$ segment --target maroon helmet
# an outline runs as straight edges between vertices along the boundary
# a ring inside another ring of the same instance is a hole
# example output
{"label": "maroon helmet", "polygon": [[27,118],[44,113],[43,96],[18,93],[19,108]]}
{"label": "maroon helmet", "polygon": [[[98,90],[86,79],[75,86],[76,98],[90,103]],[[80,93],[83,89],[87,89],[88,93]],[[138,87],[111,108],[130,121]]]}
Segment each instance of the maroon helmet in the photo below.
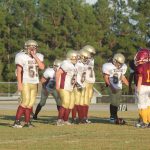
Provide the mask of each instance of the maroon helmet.
{"label": "maroon helmet", "polygon": [[136,66],[137,66],[142,63],[144,63],[150,61],[150,50],[146,48],[141,48],[136,54],[134,58],[134,62]]}

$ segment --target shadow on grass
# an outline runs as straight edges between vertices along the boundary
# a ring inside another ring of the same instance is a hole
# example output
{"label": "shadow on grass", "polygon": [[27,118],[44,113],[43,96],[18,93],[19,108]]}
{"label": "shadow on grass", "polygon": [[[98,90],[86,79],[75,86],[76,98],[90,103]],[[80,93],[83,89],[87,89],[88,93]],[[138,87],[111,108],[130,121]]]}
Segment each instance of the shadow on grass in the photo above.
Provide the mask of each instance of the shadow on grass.
{"label": "shadow on grass", "polygon": [[58,116],[40,116],[40,118],[39,116],[37,120],[31,119],[33,122],[41,123],[44,124],[42,123],[47,124],[52,124],[56,123],[57,117]]}
{"label": "shadow on grass", "polygon": [[[109,119],[110,118],[103,118],[92,116],[94,117],[90,117],[89,120],[93,123],[107,124],[110,124]],[[138,121],[137,120],[136,118],[123,118],[125,121],[126,122],[125,125],[132,126],[136,124],[134,123]]]}
{"label": "shadow on grass", "polygon": [[[57,116],[39,116],[37,120],[33,120],[31,115],[31,122],[39,123],[44,124],[48,124],[55,125],[57,120]],[[96,123],[105,124],[110,124],[109,120],[110,119],[105,117],[103,118],[92,116],[88,119],[92,122],[92,124]],[[126,125],[133,126],[137,120],[136,118],[124,118],[125,122],[126,120]],[[15,120],[15,116],[12,116],[8,115],[10,116],[6,115],[2,115],[4,116],[0,116],[0,120],[2,121],[3,120],[13,121]],[[6,123],[0,123],[1,126],[10,126],[10,124]],[[24,117],[23,118],[22,116],[21,121],[24,121]],[[70,119],[71,121],[71,118]]]}
{"label": "shadow on grass", "polygon": [[7,123],[0,123],[0,126],[11,127],[11,124]]}
{"label": "shadow on grass", "polygon": [[0,116],[0,119],[3,120],[10,120],[8,121],[13,120],[14,121],[15,120],[15,116],[3,115],[4,116]]}

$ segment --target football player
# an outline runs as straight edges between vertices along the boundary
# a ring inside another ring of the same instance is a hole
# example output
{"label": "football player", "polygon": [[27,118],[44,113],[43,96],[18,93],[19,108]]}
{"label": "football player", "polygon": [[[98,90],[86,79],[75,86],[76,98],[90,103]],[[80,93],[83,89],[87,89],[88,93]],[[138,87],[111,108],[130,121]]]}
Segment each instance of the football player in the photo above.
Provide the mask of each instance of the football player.
{"label": "football player", "polygon": [[128,81],[125,76],[126,71],[127,69],[127,65],[125,63],[125,56],[120,53],[116,53],[113,57],[112,62],[108,62],[104,64],[103,63],[102,70],[104,78],[104,80],[108,89],[110,98],[110,122],[113,123],[119,124],[123,124],[126,122],[122,119],[117,117],[119,116],[117,114],[118,110],[118,106],[120,105],[120,103],[122,92],[122,82],[126,85],[128,86]]}
{"label": "football player", "polygon": [[75,67],[75,65],[77,62],[78,55],[76,51],[72,50],[67,53],[67,59],[63,61],[59,69],[56,73],[56,89],[58,90],[61,100],[61,104],[62,104],[59,110],[58,118],[57,123],[58,126],[66,124],[67,125],[71,125],[71,124],[68,120],[71,109],[73,109],[75,100],[74,94],[74,90],[73,90],[76,83],[76,77],[77,71]]}
{"label": "football player", "polygon": [[56,86],[55,75],[56,71],[58,70],[62,61],[57,59],[56,59],[53,64],[53,69],[51,66],[51,68],[49,67],[45,70],[41,79],[42,87],[41,94],[41,98],[39,103],[36,108],[35,115],[34,113],[33,119],[35,119],[36,121],[37,117],[37,116],[43,106],[44,106],[49,95],[50,93],[54,98],[55,100],[57,105],[57,109],[59,110],[60,104],[60,100],[57,90],[56,92],[55,84]]}
{"label": "football player", "polygon": [[85,82],[85,86],[86,88],[85,93],[84,108],[83,106],[84,117],[85,123],[90,123],[92,122],[88,120],[88,115],[89,107],[91,100],[93,96],[93,88],[95,81],[94,63],[94,56],[96,53],[96,52],[95,48],[89,45],[87,45],[83,47],[82,50],[84,51],[88,51],[90,53],[90,57],[87,62],[87,68]]}
{"label": "football player", "polygon": [[85,95],[85,81],[86,77],[87,63],[90,57],[90,53],[88,51],[82,50],[79,52],[80,58],[76,64],[75,66],[77,70],[77,80],[75,88],[75,105],[73,109],[72,110],[72,121],[73,123],[77,123],[77,119],[76,115],[77,111],[78,113],[79,122],[83,123],[84,121],[84,114],[83,109],[84,111]]}
{"label": "football player", "polygon": [[20,119],[23,114],[25,115],[25,122],[24,127],[32,127],[32,125],[30,122],[30,116],[32,109],[36,99],[37,91],[39,80],[38,69],[39,69],[43,70],[45,66],[43,62],[44,57],[42,54],[38,53],[37,52],[38,48],[38,44],[36,41],[32,40],[29,40],[25,42],[25,50],[21,51],[17,54],[16,53],[15,59],[16,69],[18,85],[18,91],[22,92],[21,93],[21,101],[16,114],[16,118],[13,126],[11,127],[18,128],[22,128],[22,126],[20,122]]}
{"label": "football player", "polygon": [[149,124],[150,122],[150,96],[149,98],[150,92],[150,60],[149,62],[150,56],[150,50],[145,48],[141,48],[137,53],[134,59],[136,67],[136,80],[137,90],[136,94],[138,101],[138,109],[139,115],[141,119],[141,122],[137,123],[136,126],[137,127],[145,128],[150,126]]}

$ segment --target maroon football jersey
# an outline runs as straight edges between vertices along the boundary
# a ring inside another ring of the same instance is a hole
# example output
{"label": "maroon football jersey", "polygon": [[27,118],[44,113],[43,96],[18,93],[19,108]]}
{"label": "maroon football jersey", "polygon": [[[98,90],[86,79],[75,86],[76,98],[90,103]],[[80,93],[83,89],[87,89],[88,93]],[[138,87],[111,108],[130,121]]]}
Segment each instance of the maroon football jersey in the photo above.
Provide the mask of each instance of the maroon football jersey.
{"label": "maroon football jersey", "polygon": [[142,85],[146,85],[150,86],[150,62],[149,62],[142,64],[136,67],[136,78],[138,81],[138,76],[141,75],[142,77]]}

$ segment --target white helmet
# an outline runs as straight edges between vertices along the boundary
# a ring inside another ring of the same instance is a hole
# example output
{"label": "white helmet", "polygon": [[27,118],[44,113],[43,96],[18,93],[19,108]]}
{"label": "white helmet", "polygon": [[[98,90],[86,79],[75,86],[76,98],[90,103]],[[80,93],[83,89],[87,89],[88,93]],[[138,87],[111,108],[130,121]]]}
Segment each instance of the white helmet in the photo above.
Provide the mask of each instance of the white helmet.
{"label": "white helmet", "polygon": [[24,46],[26,50],[29,46],[31,46],[38,47],[38,43],[36,41],[32,40],[27,40],[29,41],[26,41]]}
{"label": "white helmet", "polygon": [[82,49],[87,51],[92,54],[96,54],[96,51],[94,47],[90,45],[87,45],[82,48]]}
{"label": "white helmet", "polygon": [[118,53],[114,55],[113,58],[113,63],[116,67],[120,68],[125,62],[125,58],[123,54],[119,53]]}
{"label": "white helmet", "polygon": [[61,60],[57,59],[53,62],[53,66],[60,67],[60,66],[62,62]]}
{"label": "white helmet", "polygon": [[80,57],[82,62],[84,63],[88,62],[87,61],[91,56],[89,52],[83,49],[81,49],[80,52]]}
{"label": "white helmet", "polygon": [[71,50],[67,52],[66,58],[69,60],[72,60],[70,61],[74,64],[76,64],[78,58],[78,54],[77,51],[73,50]]}

